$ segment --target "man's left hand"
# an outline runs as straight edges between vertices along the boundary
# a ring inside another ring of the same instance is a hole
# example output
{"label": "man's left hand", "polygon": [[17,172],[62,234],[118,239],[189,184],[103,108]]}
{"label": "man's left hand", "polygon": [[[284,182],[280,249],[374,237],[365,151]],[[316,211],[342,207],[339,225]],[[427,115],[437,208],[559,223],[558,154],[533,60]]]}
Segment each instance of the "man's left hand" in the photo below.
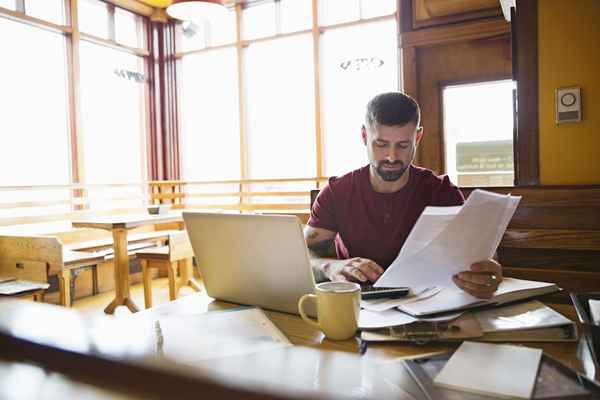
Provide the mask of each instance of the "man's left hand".
{"label": "man's left hand", "polygon": [[463,271],[453,276],[453,280],[456,285],[463,290],[472,295],[479,298],[487,299],[491,298],[502,280],[502,266],[494,260],[489,259],[472,264],[469,271]]}

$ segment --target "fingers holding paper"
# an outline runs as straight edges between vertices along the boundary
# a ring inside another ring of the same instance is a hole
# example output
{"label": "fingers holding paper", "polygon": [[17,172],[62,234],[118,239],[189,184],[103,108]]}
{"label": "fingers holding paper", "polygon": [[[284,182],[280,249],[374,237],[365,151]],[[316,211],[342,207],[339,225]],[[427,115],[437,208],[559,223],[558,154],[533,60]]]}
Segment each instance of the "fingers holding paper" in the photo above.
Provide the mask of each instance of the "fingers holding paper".
{"label": "fingers holding paper", "polygon": [[468,293],[476,297],[481,298],[488,299],[492,297],[502,280],[502,266],[494,260],[485,260],[472,264],[469,271],[463,271],[453,276],[452,279],[457,286]]}

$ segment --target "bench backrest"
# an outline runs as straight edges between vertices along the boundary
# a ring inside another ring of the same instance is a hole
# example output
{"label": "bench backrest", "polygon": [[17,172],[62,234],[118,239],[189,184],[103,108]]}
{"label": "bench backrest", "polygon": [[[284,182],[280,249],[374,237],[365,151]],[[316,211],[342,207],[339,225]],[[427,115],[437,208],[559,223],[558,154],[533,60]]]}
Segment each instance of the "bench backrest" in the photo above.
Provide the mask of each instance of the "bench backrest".
{"label": "bench backrest", "polygon": [[60,240],[56,237],[44,236],[16,236],[2,235],[0,238],[0,275],[39,281],[46,281],[48,274],[62,269],[63,263],[63,246]]}
{"label": "bench backrest", "polygon": [[169,235],[169,253],[171,261],[186,259],[191,258],[194,256],[193,250],[188,236],[187,231],[181,231]]}

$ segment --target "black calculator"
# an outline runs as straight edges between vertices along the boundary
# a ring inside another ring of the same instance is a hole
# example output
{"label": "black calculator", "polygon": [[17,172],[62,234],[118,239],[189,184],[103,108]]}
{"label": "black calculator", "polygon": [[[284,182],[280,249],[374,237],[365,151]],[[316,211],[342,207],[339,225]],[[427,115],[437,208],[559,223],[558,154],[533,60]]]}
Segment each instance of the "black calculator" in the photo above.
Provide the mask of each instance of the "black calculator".
{"label": "black calculator", "polygon": [[385,298],[394,299],[404,297],[408,295],[410,290],[408,287],[374,287],[371,285],[361,285],[361,297],[363,300],[374,299],[380,299]]}

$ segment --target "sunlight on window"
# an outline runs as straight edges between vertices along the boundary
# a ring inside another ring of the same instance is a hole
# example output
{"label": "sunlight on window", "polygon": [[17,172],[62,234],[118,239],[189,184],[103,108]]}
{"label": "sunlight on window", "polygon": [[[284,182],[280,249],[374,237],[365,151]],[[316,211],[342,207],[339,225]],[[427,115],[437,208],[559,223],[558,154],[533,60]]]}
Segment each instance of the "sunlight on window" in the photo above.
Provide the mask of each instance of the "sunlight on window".
{"label": "sunlight on window", "polygon": [[131,183],[145,180],[145,137],[144,132],[145,122],[144,92],[145,82],[136,80],[141,76],[134,74],[143,72],[143,59],[134,55],[82,41],[80,46],[81,58],[81,89],[83,153],[85,164],[85,183]]}
{"label": "sunlight on window", "polygon": [[280,2],[281,24],[281,33],[293,32],[311,29],[312,23],[312,4],[311,0],[283,0]]}
{"label": "sunlight on window", "polygon": [[361,127],[364,122],[367,102],[375,95],[384,92],[398,90],[398,83],[396,25],[394,20],[390,20],[358,26],[340,28],[325,32],[323,36],[322,55],[322,88],[323,107],[322,118],[325,142],[325,172],[326,176],[339,175],[367,164],[366,152],[361,137]]}
{"label": "sunlight on window", "polygon": [[274,2],[263,2],[265,3],[252,4],[243,9],[242,19],[243,17],[243,39],[253,39],[262,37],[273,36],[276,32],[276,21],[275,6]]}
{"label": "sunlight on window", "polygon": [[443,103],[446,170],[451,179],[460,186],[512,186],[514,181],[513,138],[513,82],[509,80],[450,86],[443,89]]}
{"label": "sunlight on window", "polygon": [[0,108],[2,116],[0,120],[0,136],[4,146],[0,147],[0,185],[66,184],[70,182],[70,137],[67,118],[68,114],[65,55],[65,39],[63,35],[52,33],[6,19],[0,17],[0,38],[18,38],[18,40],[0,40],[0,53],[6,55],[1,62],[0,85]]}
{"label": "sunlight on window", "polygon": [[360,0],[319,0],[319,25],[323,26],[326,25],[330,25],[358,20],[360,16]]}
{"label": "sunlight on window", "polygon": [[287,38],[254,43],[247,48],[247,55],[248,141],[249,173],[251,178],[271,178],[312,177],[316,173],[314,89],[312,39],[310,33]]}
{"label": "sunlight on window", "polygon": [[64,25],[64,5],[63,0],[26,0],[25,4],[26,14],[41,19],[61,25]]}
{"label": "sunlight on window", "polygon": [[142,37],[143,37],[141,26],[142,22],[140,17],[133,13],[116,7],[115,12],[115,27],[116,41],[127,46],[140,48],[143,47]]}
{"label": "sunlight on window", "polygon": [[396,2],[398,0],[361,0],[361,18],[371,18],[380,16],[393,14],[396,10],[397,7]]}
{"label": "sunlight on window", "polygon": [[0,0],[0,7],[12,10],[15,10],[15,5],[16,7],[15,1],[17,0]]}
{"label": "sunlight on window", "polygon": [[98,0],[78,0],[78,18],[80,31],[102,38],[108,38],[108,11],[107,4]]}
{"label": "sunlight on window", "polygon": [[185,180],[223,180],[240,178],[240,151],[237,72],[237,58],[235,48],[226,48],[185,56],[182,61],[181,124],[181,152],[183,167],[183,176]]}

